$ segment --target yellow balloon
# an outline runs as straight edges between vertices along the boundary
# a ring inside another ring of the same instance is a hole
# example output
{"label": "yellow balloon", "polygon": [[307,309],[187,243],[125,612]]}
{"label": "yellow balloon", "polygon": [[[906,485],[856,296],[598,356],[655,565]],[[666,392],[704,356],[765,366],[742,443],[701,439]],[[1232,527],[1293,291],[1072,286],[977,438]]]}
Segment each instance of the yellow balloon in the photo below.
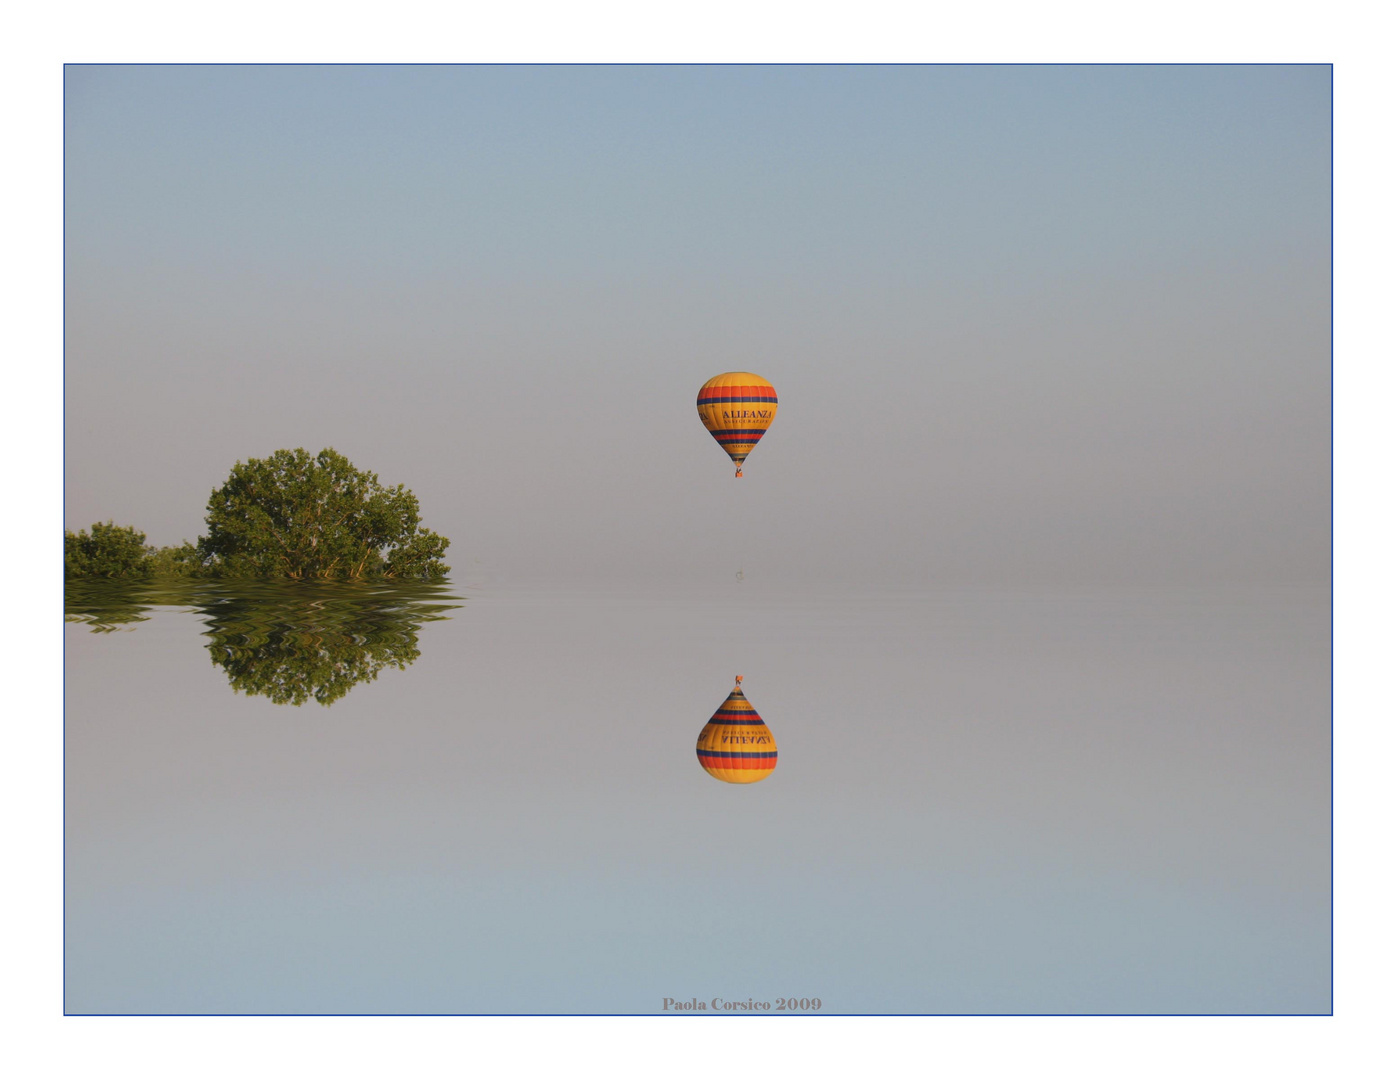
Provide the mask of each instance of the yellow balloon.
{"label": "yellow balloon", "polygon": [[728,372],[709,379],[700,389],[697,401],[698,415],[706,428],[737,466],[736,476],[741,478],[743,462],[769,427],[777,412],[777,397],[773,385],[762,377],[749,372]]}
{"label": "yellow balloon", "polygon": [[742,676],[738,675],[734,689],[701,731],[696,748],[700,765],[712,776],[727,783],[744,784],[757,782],[772,774],[777,764],[777,749],[772,733],[745,696],[741,688]]}

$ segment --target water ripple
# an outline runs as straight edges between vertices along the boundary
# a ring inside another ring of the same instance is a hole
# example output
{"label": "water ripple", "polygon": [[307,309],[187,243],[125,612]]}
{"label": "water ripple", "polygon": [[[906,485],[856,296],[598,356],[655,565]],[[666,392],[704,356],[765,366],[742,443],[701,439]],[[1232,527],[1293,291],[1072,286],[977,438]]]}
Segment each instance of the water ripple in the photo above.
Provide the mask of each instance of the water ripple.
{"label": "water ripple", "polygon": [[196,614],[203,620],[212,662],[223,670],[235,691],[297,706],[312,700],[326,706],[338,700],[360,683],[374,680],[385,667],[404,669],[419,657],[418,632],[424,623],[451,617],[446,613],[461,606],[445,585],[433,583],[389,583],[219,581],[172,582],[68,582],[65,591],[65,620],[87,624],[96,634],[135,629],[156,607],[173,607]]}

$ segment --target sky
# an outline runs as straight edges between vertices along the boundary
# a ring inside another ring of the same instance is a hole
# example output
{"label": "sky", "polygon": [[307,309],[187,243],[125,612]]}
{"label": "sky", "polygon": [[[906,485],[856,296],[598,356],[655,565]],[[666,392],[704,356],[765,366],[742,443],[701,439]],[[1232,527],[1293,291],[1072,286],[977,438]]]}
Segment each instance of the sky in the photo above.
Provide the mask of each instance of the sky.
{"label": "sky", "polygon": [[[333,448],[420,497],[424,524],[451,538],[450,561],[462,576],[709,580],[716,572],[889,585],[1327,582],[1330,562],[1330,69],[1325,66],[77,67],[65,72],[66,523],[73,530],[103,519],[138,526],[158,545],[198,537],[206,500],[234,463],[284,447]],[[738,482],[693,409],[701,382],[723,370],[754,370],[777,385],[780,413]]]}

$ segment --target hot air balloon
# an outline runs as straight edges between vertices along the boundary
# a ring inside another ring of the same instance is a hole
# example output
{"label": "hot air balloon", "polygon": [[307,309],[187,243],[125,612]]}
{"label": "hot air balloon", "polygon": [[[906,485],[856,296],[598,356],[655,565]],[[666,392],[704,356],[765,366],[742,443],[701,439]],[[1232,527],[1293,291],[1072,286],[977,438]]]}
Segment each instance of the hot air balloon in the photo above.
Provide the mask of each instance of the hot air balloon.
{"label": "hot air balloon", "polygon": [[742,477],[742,463],[769,427],[777,412],[777,395],[771,383],[759,376],[748,372],[728,372],[709,379],[700,389],[697,401],[699,416],[706,428],[737,466],[736,477]]}
{"label": "hot air balloon", "polygon": [[746,698],[741,688],[742,676],[738,675],[733,690],[701,731],[696,748],[699,762],[708,774],[727,783],[744,784],[760,781],[773,773],[777,763],[777,747],[769,729]]}

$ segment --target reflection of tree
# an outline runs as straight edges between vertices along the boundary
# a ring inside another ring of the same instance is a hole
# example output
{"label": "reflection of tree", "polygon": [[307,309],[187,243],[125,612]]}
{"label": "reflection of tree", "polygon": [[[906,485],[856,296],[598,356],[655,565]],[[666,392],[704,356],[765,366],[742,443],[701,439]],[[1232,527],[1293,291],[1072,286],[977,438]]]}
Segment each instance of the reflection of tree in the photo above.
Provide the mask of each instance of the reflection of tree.
{"label": "reflection of tree", "polygon": [[65,621],[87,624],[94,633],[108,633],[113,631],[134,629],[130,624],[148,621],[149,604],[138,595],[139,589],[131,582],[111,581],[77,582],[70,580],[65,583]]}
{"label": "reflection of tree", "polygon": [[150,605],[174,605],[203,617],[212,662],[223,669],[235,691],[264,696],[277,703],[300,705],[312,699],[328,706],[361,682],[373,681],[384,667],[404,669],[418,658],[417,633],[424,622],[449,617],[444,613],[456,606],[441,585],[400,583],[385,585],[307,582],[240,582],[170,581],[161,583],[68,591],[67,618],[91,623],[95,632],[117,628],[113,624],[145,619]]}
{"label": "reflection of tree", "polygon": [[276,596],[261,595],[224,597],[203,608],[213,661],[224,669],[234,690],[265,696],[279,704],[301,705],[312,698],[326,706],[339,699],[358,683],[374,680],[384,667],[404,669],[418,657],[417,632],[424,620],[441,617],[418,599],[398,591],[307,584],[301,587],[279,587]]}

